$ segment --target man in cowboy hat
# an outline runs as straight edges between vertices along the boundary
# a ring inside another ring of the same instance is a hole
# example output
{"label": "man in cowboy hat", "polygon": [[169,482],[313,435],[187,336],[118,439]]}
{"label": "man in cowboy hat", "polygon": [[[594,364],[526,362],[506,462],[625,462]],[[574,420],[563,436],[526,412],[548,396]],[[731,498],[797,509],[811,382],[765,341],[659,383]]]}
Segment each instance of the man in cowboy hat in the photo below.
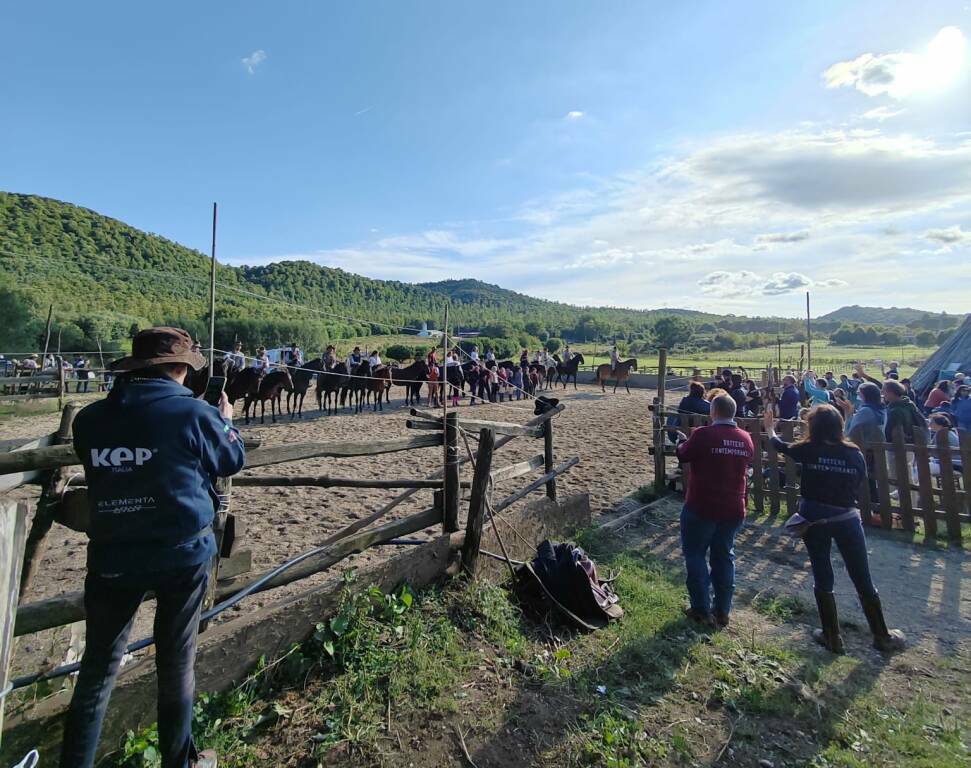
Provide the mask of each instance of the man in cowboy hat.
{"label": "man in cowboy hat", "polygon": [[215,478],[233,475],[245,465],[242,441],[231,423],[232,409],[224,394],[217,409],[197,398],[184,385],[189,369],[200,370],[206,362],[184,330],[160,326],[139,332],[133,341],[133,354],[111,364],[119,378],[106,398],[81,410],[73,425],[74,447],[85,468],[89,509],[87,572],[85,584],[86,646],[65,726],[60,766],[92,767],[107,704],[137,610],[148,591],[156,596],[154,631],[158,677],[158,734],[163,767],[215,766],[215,755],[197,753],[191,734],[194,688],[194,661],[200,612],[216,544],[211,526],[218,501],[213,486]]}

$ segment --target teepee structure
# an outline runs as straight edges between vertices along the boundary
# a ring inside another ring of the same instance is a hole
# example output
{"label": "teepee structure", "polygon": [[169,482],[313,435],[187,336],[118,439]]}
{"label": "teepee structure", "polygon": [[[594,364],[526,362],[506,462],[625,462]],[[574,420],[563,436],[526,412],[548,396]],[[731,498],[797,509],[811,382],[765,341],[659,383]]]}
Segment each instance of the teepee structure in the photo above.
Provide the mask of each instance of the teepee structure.
{"label": "teepee structure", "polygon": [[971,377],[971,315],[968,315],[963,323],[950,335],[933,355],[915,372],[911,378],[913,388],[920,394],[924,394],[938,381],[944,378],[953,378],[955,373],[962,372]]}

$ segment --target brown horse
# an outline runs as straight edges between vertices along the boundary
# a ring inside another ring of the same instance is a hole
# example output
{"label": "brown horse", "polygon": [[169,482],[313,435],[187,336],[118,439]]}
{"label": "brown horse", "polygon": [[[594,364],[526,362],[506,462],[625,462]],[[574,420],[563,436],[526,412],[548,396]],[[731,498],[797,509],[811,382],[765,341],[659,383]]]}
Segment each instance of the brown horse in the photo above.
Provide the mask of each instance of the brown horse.
{"label": "brown horse", "polygon": [[276,424],[276,415],[278,411],[283,416],[282,397],[282,391],[293,392],[293,382],[289,372],[286,368],[277,368],[264,376],[260,382],[257,395],[246,394],[244,404],[244,411],[245,423],[249,424],[249,407],[253,403],[255,419],[255,403],[259,401],[261,408],[261,424],[265,424],[265,402],[270,399],[271,405],[271,414],[272,422]]}
{"label": "brown horse", "polygon": [[616,369],[612,371],[609,363],[601,364],[597,369],[597,382],[601,384],[602,391],[605,392],[604,383],[610,379],[615,381],[613,392],[616,393],[617,385],[622,382],[624,383],[628,393],[630,393],[629,383],[630,375],[632,370],[637,371],[637,360],[632,358],[625,361],[617,363]]}
{"label": "brown horse", "polygon": [[305,397],[311,382],[324,365],[322,358],[317,358],[297,367],[287,367],[291,374],[293,391],[287,393],[287,411],[290,415],[292,421],[295,417],[302,419],[302,409]]}
{"label": "brown horse", "polygon": [[373,410],[383,410],[383,401],[387,397],[392,384],[392,372],[390,368],[383,365],[371,370],[370,377],[364,383],[368,396],[373,397],[374,406]]}

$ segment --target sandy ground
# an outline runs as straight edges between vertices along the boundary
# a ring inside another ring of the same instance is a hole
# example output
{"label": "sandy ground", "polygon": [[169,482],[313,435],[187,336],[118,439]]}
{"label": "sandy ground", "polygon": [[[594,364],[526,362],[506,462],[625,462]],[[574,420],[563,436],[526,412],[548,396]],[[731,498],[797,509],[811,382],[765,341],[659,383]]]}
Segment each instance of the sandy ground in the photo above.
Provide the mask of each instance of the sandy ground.
{"label": "sandy ground", "polygon": [[[581,386],[579,390],[556,391],[567,407],[553,422],[557,462],[576,455],[581,462],[558,481],[560,493],[590,492],[594,517],[611,511],[612,506],[651,479],[648,451],[652,392],[644,390],[602,394],[595,387]],[[254,571],[262,571],[310,548],[338,529],[378,509],[398,492],[393,491],[305,488],[246,488],[233,491],[231,508],[243,526],[242,547],[253,551]],[[255,424],[241,429],[261,433],[266,446],[291,442],[380,439],[419,434],[405,427],[408,410],[397,386],[383,412],[320,417],[310,404],[302,421]],[[352,459],[315,459],[253,470],[270,474],[324,474],[371,478],[424,477],[442,466],[441,448],[429,448],[407,453]],[[49,537],[50,546],[25,601],[30,602],[83,588],[86,537],[56,525]],[[64,662],[72,632],[70,626],[20,638],[14,661],[15,675]],[[532,418],[532,402],[468,406],[464,399],[458,410],[470,417],[522,423]],[[0,427],[1,438],[35,437],[57,428],[57,414],[7,420]],[[223,615],[227,620],[331,577],[323,575],[251,598]],[[504,466],[542,452],[542,441],[519,437],[497,453],[494,466]],[[394,511],[389,519],[412,513],[431,505],[431,491],[422,491]],[[140,611],[132,639],[150,633],[152,606],[147,603]],[[399,547],[380,547],[347,560],[348,566],[387,556]],[[526,483],[525,477],[496,486],[493,497],[498,500]],[[463,480],[471,480],[471,467],[463,467]],[[37,487],[28,487],[21,495],[36,496]]]}

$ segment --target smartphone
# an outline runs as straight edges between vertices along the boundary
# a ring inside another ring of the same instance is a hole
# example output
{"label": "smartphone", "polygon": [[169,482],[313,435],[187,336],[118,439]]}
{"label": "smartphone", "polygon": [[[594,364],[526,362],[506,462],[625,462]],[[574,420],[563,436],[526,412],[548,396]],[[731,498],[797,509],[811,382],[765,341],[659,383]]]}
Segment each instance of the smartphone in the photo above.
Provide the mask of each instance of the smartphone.
{"label": "smartphone", "polygon": [[226,381],[225,377],[214,376],[209,378],[206,388],[203,394],[203,399],[212,406],[218,407],[222,395],[225,387]]}

